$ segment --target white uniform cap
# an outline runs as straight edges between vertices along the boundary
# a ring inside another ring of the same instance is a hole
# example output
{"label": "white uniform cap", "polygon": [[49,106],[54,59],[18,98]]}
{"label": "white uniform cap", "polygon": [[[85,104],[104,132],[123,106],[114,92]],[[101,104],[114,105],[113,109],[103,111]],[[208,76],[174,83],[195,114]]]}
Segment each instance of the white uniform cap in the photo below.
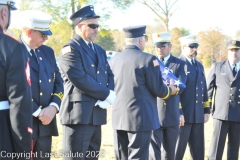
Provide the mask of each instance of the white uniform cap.
{"label": "white uniform cap", "polygon": [[171,42],[171,33],[163,32],[161,33],[154,33],[152,34],[153,40],[155,46],[160,46],[166,44],[166,43]]}
{"label": "white uniform cap", "polygon": [[180,37],[179,39],[182,46],[199,46],[198,39],[199,38],[195,35],[188,35],[190,36]]}
{"label": "white uniform cap", "polygon": [[28,11],[24,11],[23,16],[23,22],[22,27],[27,27],[27,28],[40,31],[42,34],[47,35],[52,35],[52,32],[50,30],[50,25],[52,21],[52,16],[41,11],[35,10],[26,10]]}

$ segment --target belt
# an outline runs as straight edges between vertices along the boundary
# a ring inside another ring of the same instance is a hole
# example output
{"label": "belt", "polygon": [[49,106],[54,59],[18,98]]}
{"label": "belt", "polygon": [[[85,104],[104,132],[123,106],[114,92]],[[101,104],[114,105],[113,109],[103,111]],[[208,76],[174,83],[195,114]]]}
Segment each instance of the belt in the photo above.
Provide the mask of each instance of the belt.
{"label": "belt", "polygon": [[0,110],[5,110],[11,108],[9,106],[9,102],[7,101],[0,101]]}

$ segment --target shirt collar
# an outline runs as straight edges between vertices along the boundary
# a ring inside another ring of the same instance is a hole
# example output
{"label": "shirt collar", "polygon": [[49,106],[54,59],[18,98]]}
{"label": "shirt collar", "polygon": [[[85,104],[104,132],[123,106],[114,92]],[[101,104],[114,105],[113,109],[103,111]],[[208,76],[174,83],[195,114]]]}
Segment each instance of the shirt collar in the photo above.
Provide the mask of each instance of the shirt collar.
{"label": "shirt collar", "polygon": [[22,36],[20,36],[20,38],[25,46],[30,55],[32,56],[32,53],[30,51],[31,49],[25,42],[22,38]]}
{"label": "shirt collar", "polygon": [[[190,64],[192,64],[191,59],[184,54],[185,58],[189,61]],[[196,60],[194,59],[193,57],[194,61]]]}

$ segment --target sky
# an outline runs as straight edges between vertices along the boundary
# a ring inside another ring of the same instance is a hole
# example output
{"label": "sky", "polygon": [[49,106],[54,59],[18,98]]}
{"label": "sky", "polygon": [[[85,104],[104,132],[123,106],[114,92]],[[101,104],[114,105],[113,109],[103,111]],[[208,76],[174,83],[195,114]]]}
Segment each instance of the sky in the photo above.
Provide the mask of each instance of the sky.
{"label": "sky", "polygon": [[[221,29],[222,33],[230,36],[235,37],[236,32],[240,29],[240,19],[239,15],[240,9],[240,0],[179,0],[178,4],[178,8],[171,18],[170,21],[170,29],[176,27],[183,27],[188,30],[193,34],[197,34],[198,32],[217,27],[217,28]],[[123,11],[112,9],[111,18],[104,23],[111,29],[121,29],[124,27],[136,25],[156,25],[156,20],[155,22],[156,16],[149,8],[139,3],[131,6],[127,10]],[[101,11],[101,6],[95,5],[96,14]],[[17,14],[13,14],[13,21],[17,19]],[[17,4],[20,0],[16,0]],[[13,26],[15,25],[13,22]]]}

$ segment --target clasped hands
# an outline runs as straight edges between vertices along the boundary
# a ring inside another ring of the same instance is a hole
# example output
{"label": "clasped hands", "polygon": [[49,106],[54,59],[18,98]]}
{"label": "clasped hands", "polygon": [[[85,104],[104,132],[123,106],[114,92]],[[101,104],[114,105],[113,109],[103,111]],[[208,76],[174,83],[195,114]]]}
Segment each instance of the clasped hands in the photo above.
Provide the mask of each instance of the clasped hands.
{"label": "clasped hands", "polygon": [[55,106],[51,105],[47,107],[42,109],[39,115],[38,114],[38,119],[41,120],[41,121],[43,125],[47,125],[51,123],[52,119],[53,119],[57,112],[57,108]]}
{"label": "clasped hands", "polygon": [[98,105],[100,108],[104,109],[106,109],[112,104],[113,104],[116,98],[116,92],[115,92],[111,90],[110,91],[110,92],[107,98],[105,98],[107,99],[103,101],[99,100],[95,103],[95,107],[96,106]]}
{"label": "clasped hands", "polygon": [[171,88],[172,92],[171,91],[171,95],[175,95],[178,94],[178,93],[180,89],[179,88],[175,86],[174,81],[173,79],[170,79],[170,83],[165,85],[167,85],[167,86]]}

